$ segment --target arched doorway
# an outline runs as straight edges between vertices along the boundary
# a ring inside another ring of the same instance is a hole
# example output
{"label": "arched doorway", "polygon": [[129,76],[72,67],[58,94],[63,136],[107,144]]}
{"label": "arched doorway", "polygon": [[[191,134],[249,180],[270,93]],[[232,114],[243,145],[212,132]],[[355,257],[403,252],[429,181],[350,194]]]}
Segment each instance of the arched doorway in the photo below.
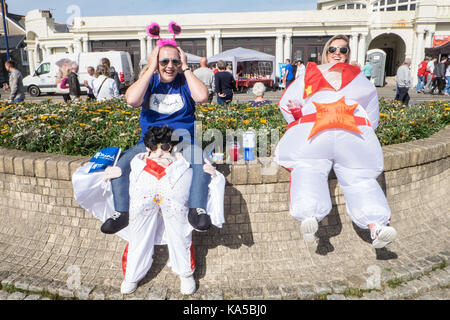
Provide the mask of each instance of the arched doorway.
{"label": "arched doorway", "polygon": [[402,65],[405,59],[406,46],[404,41],[401,37],[396,34],[392,33],[384,33],[374,38],[371,42],[369,46],[368,50],[375,49],[380,49],[386,52],[386,67],[385,65],[386,76],[395,76],[397,71],[398,67]]}

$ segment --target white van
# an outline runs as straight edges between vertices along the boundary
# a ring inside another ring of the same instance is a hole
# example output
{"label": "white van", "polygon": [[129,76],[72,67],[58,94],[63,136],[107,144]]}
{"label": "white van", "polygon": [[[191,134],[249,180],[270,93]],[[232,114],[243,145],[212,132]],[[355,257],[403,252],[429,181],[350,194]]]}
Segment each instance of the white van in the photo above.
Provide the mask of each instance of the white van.
{"label": "white van", "polygon": [[57,54],[46,57],[35,71],[33,75],[29,75],[23,79],[23,84],[30,95],[34,97],[38,96],[42,93],[53,93],[57,92],[57,84],[56,86],[57,77],[61,77],[64,70],[71,67],[72,63],[75,62],[79,65],[78,79],[79,77],[80,87],[82,92],[87,92],[87,88],[84,86],[84,82],[88,77],[87,69],[90,65],[95,69],[100,64],[102,58],[109,58],[111,65],[119,75],[120,83],[120,91],[134,83],[134,73],[130,55],[128,52],[120,51],[109,51],[107,52],[93,52],[74,54]]}

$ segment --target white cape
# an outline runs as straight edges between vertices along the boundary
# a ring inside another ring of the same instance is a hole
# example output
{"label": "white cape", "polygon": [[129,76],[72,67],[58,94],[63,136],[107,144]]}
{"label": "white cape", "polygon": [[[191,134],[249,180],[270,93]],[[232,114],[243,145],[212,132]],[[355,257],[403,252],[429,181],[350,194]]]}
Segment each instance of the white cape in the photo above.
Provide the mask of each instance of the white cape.
{"label": "white cape", "polygon": [[[76,170],[72,176],[72,180],[74,192],[74,198],[81,207],[92,214],[103,223],[112,216],[115,212],[114,208],[113,195],[110,181],[104,182],[104,171],[88,173],[93,163],[89,162]],[[216,170],[217,176],[210,181],[207,208],[206,212],[210,215],[212,224],[220,229],[225,222],[224,209],[225,176]],[[115,234],[128,242],[130,238],[128,227]],[[164,235],[164,229],[162,225],[157,236],[156,244],[165,244]]]}

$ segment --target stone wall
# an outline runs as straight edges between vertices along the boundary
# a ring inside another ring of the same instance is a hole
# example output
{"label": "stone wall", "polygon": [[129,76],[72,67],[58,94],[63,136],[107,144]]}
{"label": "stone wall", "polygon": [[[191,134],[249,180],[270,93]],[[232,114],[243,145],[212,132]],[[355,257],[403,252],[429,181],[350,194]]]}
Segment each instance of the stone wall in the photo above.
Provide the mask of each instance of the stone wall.
{"label": "stone wall", "polygon": [[[385,191],[392,210],[392,224],[399,232],[398,240],[383,249],[373,249],[368,232],[355,226],[347,216],[342,192],[332,172],[329,182],[333,208],[330,214],[321,222],[316,243],[308,244],[301,239],[300,224],[288,213],[289,171],[275,166],[270,170],[268,158],[258,162],[218,166],[227,178],[225,201],[226,224],[221,229],[213,228],[205,233],[194,233],[194,243],[197,260],[196,278],[202,288],[222,288],[224,298],[249,297],[267,298],[267,288],[309,284],[324,289],[342,290],[352,287],[364,288],[373,275],[379,275],[382,283],[394,278],[406,278],[415,270],[429,270],[450,247],[448,235],[450,218],[448,195],[450,188],[450,126],[431,137],[419,141],[384,147],[385,173],[378,179]],[[7,271],[58,284],[62,289],[76,273],[82,285],[105,296],[117,294],[122,280],[121,259],[126,243],[117,236],[102,234],[99,229],[102,223],[76,204],[70,178],[76,169],[88,161],[88,157],[75,157],[0,149],[0,272]],[[166,246],[158,246],[153,267],[140,285],[145,288],[164,288],[178,292],[178,279],[167,266],[168,255]]]}

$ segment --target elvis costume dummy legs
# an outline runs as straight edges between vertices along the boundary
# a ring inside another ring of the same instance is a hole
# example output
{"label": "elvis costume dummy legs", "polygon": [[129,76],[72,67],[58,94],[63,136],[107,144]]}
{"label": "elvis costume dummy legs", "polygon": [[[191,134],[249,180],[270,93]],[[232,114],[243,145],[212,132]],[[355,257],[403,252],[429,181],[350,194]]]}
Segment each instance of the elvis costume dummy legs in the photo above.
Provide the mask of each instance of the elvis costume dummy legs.
{"label": "elvis costume dummy legs", "polygon": [[[150,127],[144,138],[144,142],[149,152],[140,153],[135,156],[131,162],[130,185],[130,202],[129,225],[116,234],[128,241],[123,258],[124,280],[121,287],[121,293],[127,294],[135,291],[139,282],[150,269],[153,261],[154,246],[160,244],[168,244],[170,265],[174,273],[180,275],[181,285],[181,293],[186,294],[191,294],[196,290],[193,275],[195,268],[195,258],[192,240],[192,233],[194,229],[188,221],[189,206],[187,206],[192,178],[192,169],[188,161],[179,153],[175,151],[171,143],[172,129],[165,127]],[[212,177],[209,187],[207,213],[211,218],[212,224],[220,228],[224,222],[223,202],[225,183],[225,177],[215,170],[211,165],[207,164],[204,169]],[[103,221],[107,219],[114,214],[114,208],[110,199],[108,209],[101,208],[92,203],[87,204],[76,195],[82,192],[74,183],[74,190],[77,201],[85,208]],[[82,172],[75,172],[74,181],[81,178]],[[107,197],[112,197],[112,192],[108,191]],[[97,199],[98,203],[103,200]]]}

